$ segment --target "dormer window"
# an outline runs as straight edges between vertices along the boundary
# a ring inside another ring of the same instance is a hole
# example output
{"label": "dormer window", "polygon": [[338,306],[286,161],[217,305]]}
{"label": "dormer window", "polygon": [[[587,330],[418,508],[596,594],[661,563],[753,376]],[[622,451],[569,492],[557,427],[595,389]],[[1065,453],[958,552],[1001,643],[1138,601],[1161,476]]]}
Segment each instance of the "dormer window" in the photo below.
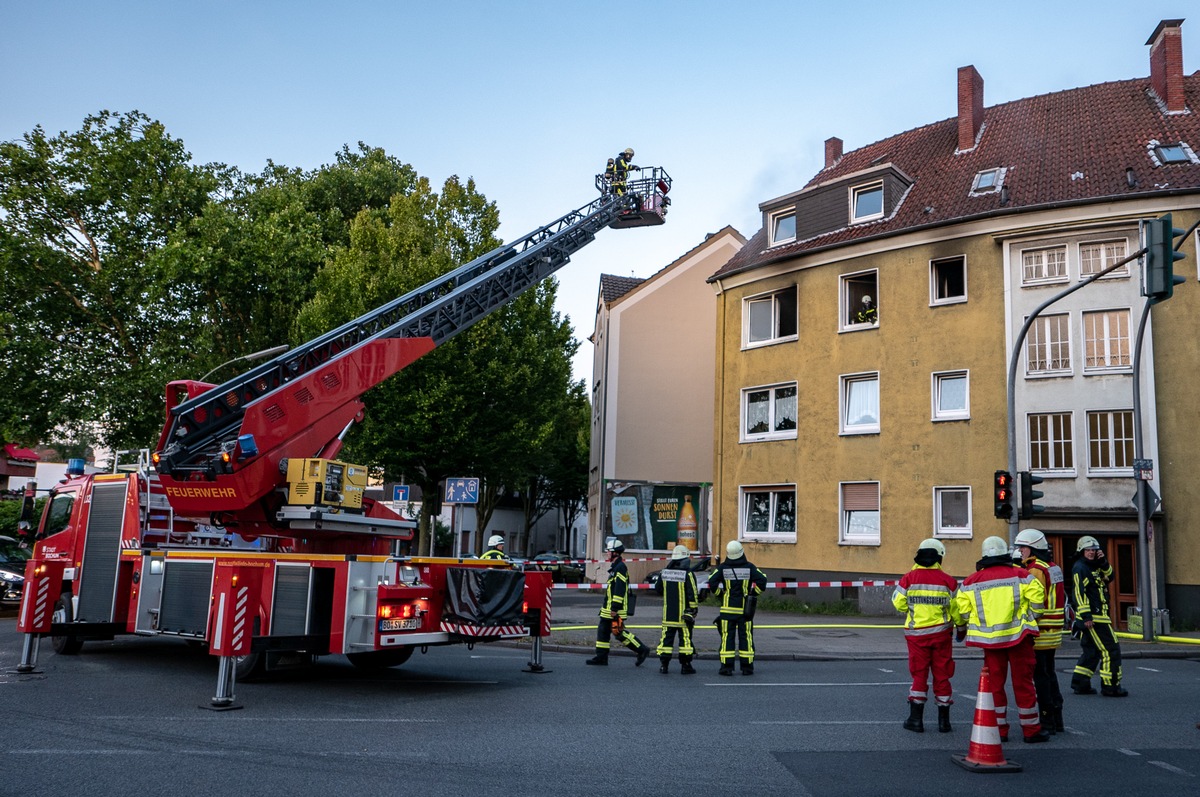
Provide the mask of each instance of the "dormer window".
{"label": "dormer window", "polygon": [[777,245],[796,240],[796,215],[794,211],[790,210],[770,216],[771,246]]}
{"label": "dormer window", "polygon": [[1000,168],[994,168],[981,171],[975,175],[970,192],[970,196],[975,196],[994,193],[1001,190],[1004,180],[1006,169]]}
{"label": "dormer window", "polygon": [[1156,153],[1161,163],[1165,164],[1184,163],[1191,161],[1182,143],[1177,144],[1161,145],[1156,148]]}
{"label": "dormer window", "polygon": [[880,218],[884,215],[883,194],[883,184],[882,181],[851,188],[851,223],[859,223]]}

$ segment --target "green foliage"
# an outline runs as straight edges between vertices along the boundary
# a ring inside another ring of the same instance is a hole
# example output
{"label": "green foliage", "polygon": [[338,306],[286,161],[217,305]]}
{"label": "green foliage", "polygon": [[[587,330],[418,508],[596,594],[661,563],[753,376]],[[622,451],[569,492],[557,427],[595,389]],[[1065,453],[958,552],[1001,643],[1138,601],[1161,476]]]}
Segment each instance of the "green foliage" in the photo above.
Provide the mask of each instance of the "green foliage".
{"label": "green foliage", "polygon": [[[23,504],[19,497],[14,499],[0,500],[0,535],[11,537],[15,539],[20,539],[18,535],[18,525]],[[45,496],[35,500],[33,516],[30,521],[32,527],[36,527],[47,499]]]}

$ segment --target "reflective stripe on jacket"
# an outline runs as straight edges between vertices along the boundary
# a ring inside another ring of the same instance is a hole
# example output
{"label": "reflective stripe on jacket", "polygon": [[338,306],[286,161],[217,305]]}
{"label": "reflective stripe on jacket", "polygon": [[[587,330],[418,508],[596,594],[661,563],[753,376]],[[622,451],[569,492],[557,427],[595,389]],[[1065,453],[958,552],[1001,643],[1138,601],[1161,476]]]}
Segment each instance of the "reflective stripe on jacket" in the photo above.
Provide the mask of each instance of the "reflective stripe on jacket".
{"label": "reflective stripe on jacket", "polygon": [[1081,555],[1072,568],[1072,602],[1078,620],[1082,622],[1089,621],[1110,624],[1107,583],[1112,580],[1112,566],[1106,562],[1103,568],[1092,569],[1087,560]]}
{"label": "reflective stripe on jacket", "polygon": [[1023,568],[1007,565],[994,565],[974,573],[963,582],[956,599],[961,616],[969,623],[966,645],[987,648],[1003,648],[1015,646],[1027,635],[1038,635],[1038,630],[1031,607],[1044,601],[1044,591],[1040,582]]}
{"label": "reflective stripe on jacket", "polygon": [[924,637],[949,632],[952,626],[962,625],[962,621],[955,597],[958,584],[956,579],[942,571],[939,564],[928,567],[917,565],[902,577],[892,596],[892,602],[897,611],[906,613],[905,635],[909,637]]}
{"label": "reflective stripe on jacket", "polygon": [[610,566],[609,577],[605,591],[604,603],[600,612],[600,616],[610,618],[627,617],[627,600],[629,579],[627,567],[621,558],[616,558]]}
{"label": "reflective stripe on jacket", "polygon": [[1027,569],[1044,587],[1044,600],[1039,604],[1033,604],[1032,608],[1039,631],[1039,635],[1034,644],[1035,649],[1054,649],[1060,647],[1065,618],[1065,588],[1063,571],[1058,565],[1035,558],[1027,562]]}
{"label": "reflective stripe on jacket", "polygon": [[710,574],[707,583],[708,590],[714,594],[722,597],[720,612],[722,616],[740,617],[745,615],[747,599],[766,590],[767,580],[766,575],[744,557],[736,559],[726,559]]}
{"label": "reflective stripe on jacket", "polygon": [[684,623],[684,615],[695,612],[698,608],[697,593],[697,585],[694,572],[683,567],[673,567],[674,562],[660,573],[659,579],[655,586],[655,591],[663,597],[663,626],[681,627]]}
{"label": "reflective stripe on jacket", "polygon": [[480,559],[487,560],[506,560],[507,558],[503,552],[497,548],[490,548],[480,556]]}

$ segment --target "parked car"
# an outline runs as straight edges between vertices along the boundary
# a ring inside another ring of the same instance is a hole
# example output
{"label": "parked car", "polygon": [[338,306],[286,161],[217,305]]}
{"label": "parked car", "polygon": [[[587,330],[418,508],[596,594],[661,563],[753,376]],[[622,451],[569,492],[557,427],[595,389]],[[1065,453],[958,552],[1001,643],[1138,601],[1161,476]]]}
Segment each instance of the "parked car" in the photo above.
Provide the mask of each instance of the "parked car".
{"label": "parked car", "polygon": [[[695,572],[698,586],[702,586],[708,575],[712,567],[710,558],[702,556],[693,556],[688,559],[687,569]],[[662,569],[658,569],[648,574],[646,581],[651,587],[655,587],[661,575]]]}
{"label": "parked car", "polygon": [[0,605],[9,606],[16,606],[20,604],[25,579],[24,574],[26,561],[29,557],[30,553],[29,549],[20,547],[17,540],[7,536],[0,535]]}
{"label": "parked car", "polygon": [[564,583],[582,583],[584,576],[582,565],[570,561],[570,557],[564,554],[556,553],[543,553],[535,556],[533,562],[539,570],[552,573],[553,582]]}

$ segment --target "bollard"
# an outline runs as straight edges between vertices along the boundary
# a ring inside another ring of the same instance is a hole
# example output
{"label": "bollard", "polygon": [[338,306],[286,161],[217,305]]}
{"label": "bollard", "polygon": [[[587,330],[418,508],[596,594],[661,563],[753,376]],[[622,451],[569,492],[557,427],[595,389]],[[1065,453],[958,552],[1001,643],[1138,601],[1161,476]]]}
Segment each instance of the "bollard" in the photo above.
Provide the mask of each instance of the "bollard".
{"label": "bollard", "polygon": [[229,561],[217,563],[214,574],[214,589],[209,623],[210,653],[220,656],[216,693],[207,705],[201,705],[202,710],[225,711],[241,709],[242,705],[235,702],[236,667],[235,658],[251,653],[254,620],[257,616],[261,593],[263,566],[258,563]]}
{"label": "bollard", "polygon": [[17,630],[25,634],[20,661],[14,671],[19,674],[33,674],[41,672],[36,669],[40,645],[40,638],[51,631],[55,603],[60,596],[66,563],[62,561],[49,561],[31,558],[26,564],[26,579],[18,617]]}

